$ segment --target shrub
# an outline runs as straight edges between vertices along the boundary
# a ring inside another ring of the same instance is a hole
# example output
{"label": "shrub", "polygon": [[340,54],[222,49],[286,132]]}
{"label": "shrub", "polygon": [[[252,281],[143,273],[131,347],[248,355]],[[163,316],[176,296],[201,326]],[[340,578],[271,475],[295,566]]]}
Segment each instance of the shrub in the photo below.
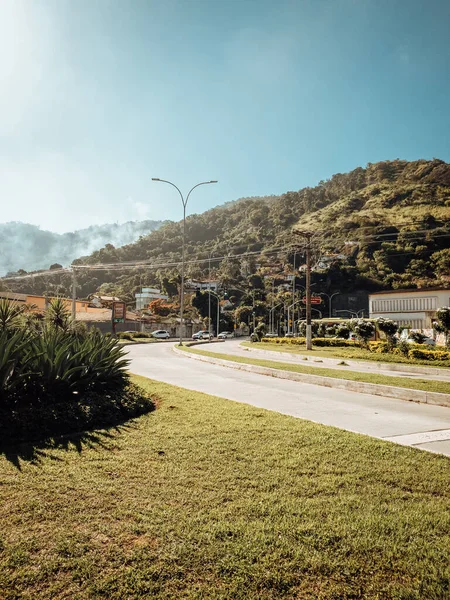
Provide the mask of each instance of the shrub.
{"label": "shrub", "polygon": [[409,357],[415,359],[435,361],[446,361],[450,360],[450,351],[433,350],[429,350],[422,348],[413,347],[409,351]]}
{"label": "shrub", "polygon": [[119,339],[133,341],[134,337],[134,334],[129,332],[121,332],[117,333],[117,338]]}
{"label": "shrub", "polygon": [[417,344],[423,344],[427,336],[421,333],[422,332],[418,332],[412,331],[414,332],[410,332],[409,337]]}
{"label": "shrub", "polygon": [[411,347],[409,343],[403,340],[402,340],[397,343],[395,350],[394,348],[394,354],[399,354],[408,357]]}
{"label": "shrub", "polygon": [[358,339],[363,347],[368,347],[368,340],[374,335],[375,331],[375,326],[373,322],[362,319],[352,319],[350,323],[352,329],[355,333]]}
{"label": "shrub", "polygon": [[[306,334],[306,322],[307,321],[303,320],[297,322],[298,328],[298,332],[303,336],[307,335]],[[316,337],[318,334],[319,327],[319,323],[316,321],[312,320],[311,325],[311,333],[312,337]]]}
{"label": "shrub", "polygon": [[350,326],[346,324],[340,324],[337,329],[337,335],[339,338],[348,339],[351,331]]}
{"label": "shrub", "polygon": [[379,353],[388,353],[391,349],[390,345],[385,341],[372,341],[368,344],[370,352]]}
{"label": "shrub", "polygon": [[264,323],[262,322],[256,326],[254,333],[256,335],[257,339],[256,341],[260,342],[266,332],[266,328]]}
{"label": "shrub", "polygon": [[433,326],[436,331],[444,334],[446,348],[450,347],[450,307],[442,307],[437,310],[437,316],[438,322],[434,323]]}
{"label": "shrub", "polygon": [[315,338],[313,341],[313,345],[321,347],[354,347],[358,345],[354,341],[346,339],[334,338]]}
{"label": "shrub", "polygon": [[[98,396],[109,398],[111,394],[117,395],[117,404],[122,393],[129,398],[128,375],[126,371],[129,362],[115,338],[104,336],[97,330],[86,331],[82,328],[72,328],[72,322],[66,323],[58,305],[58,311],[52,312],[38,328],[28,328],[23,320],[16,320],[20,315],[4,306],[0,308],[0,358],[0,428],[6,434],[7,430],[24,432],[17,439],[26,439],[26,432],[30,430],[29,420],[37,431],[42,423],[42,436],[50,432],[59,434],[58,423],[65,423],[64,428],[69,427],[68,423],[73,416],[72,431],[90,422],[84,415],[91,410],[92,398]],[[96,406],[106,407],[99,400],[95,400]]]}
{"label": "shrub", "polygon": [[131,334],[133,338],[149,338],[153,337],[151,333],[143,332],[136,331],[135,333]]}
{"label": "shrub", "polygon": [[392,320],[387,318],[379,317],[375,322],[378,330],[382,332],[386,337],[388,348],[391,349],[395,346],[396,342],[395,336],[398,331],[398,324]]}

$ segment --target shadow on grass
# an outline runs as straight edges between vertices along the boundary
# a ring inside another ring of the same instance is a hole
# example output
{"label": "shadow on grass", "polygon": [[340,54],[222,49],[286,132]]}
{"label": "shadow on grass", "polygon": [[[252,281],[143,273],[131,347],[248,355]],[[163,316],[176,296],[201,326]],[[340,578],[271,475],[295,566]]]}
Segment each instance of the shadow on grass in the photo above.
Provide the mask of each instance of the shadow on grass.
{"label": "shadow on grass", "polygon": [[59,436],[50,437],[44,440],[29,442],[24,442],[17,444],[0,445],[0,456],[5,455],[3,456],[21,472],[21,461],[29,462],[35,466],[39,466],[44,458],[56,461],[63,461],[62,457],[52,454],[51,450],[58,450],[71,451],[75,449],[80,455],[83,450],[99,447],[106,450],[112,451],[117,447],[114,441],[123,433],[130,430],[137,429],[137,425],[134,419],[103,429],[99,429],[90,431],[76,432]]}

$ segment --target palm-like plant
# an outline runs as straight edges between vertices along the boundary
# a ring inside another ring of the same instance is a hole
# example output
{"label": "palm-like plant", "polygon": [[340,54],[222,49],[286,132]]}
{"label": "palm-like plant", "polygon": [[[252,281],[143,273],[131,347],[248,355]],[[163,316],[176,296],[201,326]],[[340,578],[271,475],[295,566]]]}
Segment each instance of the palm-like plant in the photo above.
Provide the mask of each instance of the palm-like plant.
{"label": "palm-like plant", "polygon": [[11,333],[5,329],[0,334],[0,399],[2,403],[12,394],[17,390],[21,389],[28,372],[27,365],[28,361],[24,358],[29,340],[24,331],[18,330]]}
{"label": "palm-like plant", "polygon": [[71,315],[66,303],[62,298],[57,297],[51,300],[46,311],[45,316],[45,321],[50,325],[59,329],[67,330],[70,324]]}
{"label": "palm-like plant", "polygon": [[18,329],[20,326],[20,317],[24,311],[25,305],[14,302],[7,299],[0,299],[0,331],[9,331]]}

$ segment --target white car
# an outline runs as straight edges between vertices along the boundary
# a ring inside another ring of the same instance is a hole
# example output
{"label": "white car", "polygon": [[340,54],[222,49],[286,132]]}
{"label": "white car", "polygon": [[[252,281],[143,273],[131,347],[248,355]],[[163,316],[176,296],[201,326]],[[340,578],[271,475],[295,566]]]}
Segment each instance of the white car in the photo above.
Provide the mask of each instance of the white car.
{"label": "white car", "polygon": [[153,332],[152,331],[152,336],[157,339],[169,339],[170,337],[170,335],[168,331],[164,330],[158,330]]}
{"label": "white car", "polygon": [[218,338],[219,339],[224,339],[222,340],[229,338],[229,337],[233,337],[233,334],[231,332],[225,331],[227,332],[223,332],[219,333]]}
{"label": "white car", "polygon": [[195,340],[213,339],[213,335],[211,334],[206,330],[201,330],[194,334],[193,333],[192,339]]}

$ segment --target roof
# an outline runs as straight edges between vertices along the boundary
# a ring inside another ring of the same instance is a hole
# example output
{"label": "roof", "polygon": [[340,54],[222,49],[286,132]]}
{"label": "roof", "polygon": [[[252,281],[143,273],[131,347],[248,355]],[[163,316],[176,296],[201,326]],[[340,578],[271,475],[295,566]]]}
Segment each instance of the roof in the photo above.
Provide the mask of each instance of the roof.
{"label": "roof", "polygon": [[26,302],[27,298],[27,294],[20,294],[8,292],[0,292],[0,298],[3,299],[7,299],[12,300],[18,302]]}
{"label": "roof", "polygon": [[[76,311],[76,321],[111,321],[112,315],[112,310],[103,308],[96,308],[88,307],[85,311]],[[126,321],[137,321],[146,320],[133,313],[126,311]]]}
{"label": "roof", "polygon": [[116,297],[111,296],[107,296],[96,294],[92,294],[92,297],[98,298],[105,301],[120,301],[120,299]]}
{"label": "roof", "polygon": [[373,292],[369,294],[370,296],[377,295],[385,295],[403,293],[409,293],[407,294],[416,293],[422,293],[420,294],[431,292],[450,292],[450,288],[434,287],[430,287],[432,288],[410,289],[384,290],[377,292]]}

